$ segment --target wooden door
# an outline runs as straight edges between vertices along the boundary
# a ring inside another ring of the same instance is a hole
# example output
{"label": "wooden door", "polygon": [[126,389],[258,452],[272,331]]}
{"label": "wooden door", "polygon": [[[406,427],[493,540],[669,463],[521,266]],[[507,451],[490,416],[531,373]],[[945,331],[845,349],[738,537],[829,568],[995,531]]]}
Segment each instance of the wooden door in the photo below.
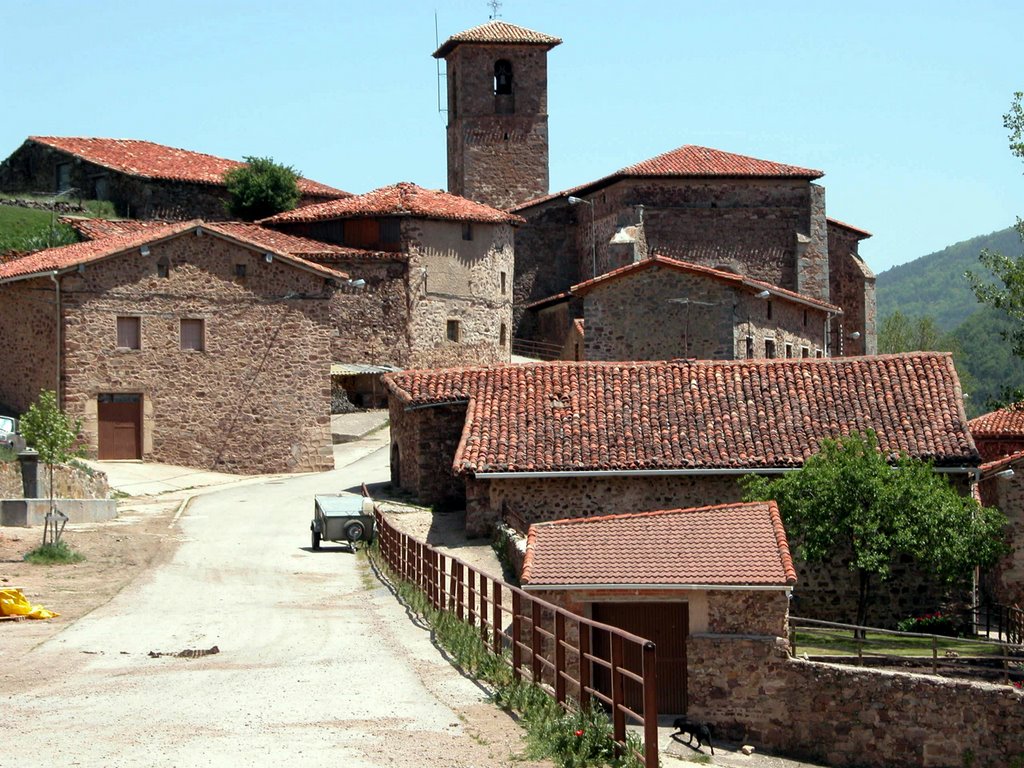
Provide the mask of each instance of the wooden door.
{"label": "wooden door", "polygon": [[98,456],[100,460],[129,460],[142,458],[141,424],[142,420],[142,394],[98,394],[98,412],[99,434]]}
{"label": "wooden door", "polygon": [[[592,616],[595,620],[630,632],[656,643],[656,667],[658,715],[685,714],[687,707],[687,684],[686,639],[688,632],[688,604],[680,602],[639,602],[635,603],[594,603]],[[627,680],[624,689],[627,705],[636,712],[643,712],[642,693],[639,685]],[[640,649],[627,648],[623,662],[627,668],[640,675],[642,668]],[[609,640],[606,632],[595,631],[592,644],[596,654],[603,655],[608,653]],[[610,681],[607,671],[595,667],[594,676],[595,686],[610,696]]]}

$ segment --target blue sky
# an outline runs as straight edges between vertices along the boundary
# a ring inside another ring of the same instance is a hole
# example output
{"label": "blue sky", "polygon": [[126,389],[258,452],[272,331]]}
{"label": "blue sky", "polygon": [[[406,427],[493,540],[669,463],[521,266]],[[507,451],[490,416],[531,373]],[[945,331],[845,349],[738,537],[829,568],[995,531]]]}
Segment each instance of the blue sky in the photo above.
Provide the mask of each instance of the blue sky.
{"label": "blue sky", "polygon": [[[576,2],[504,0],[501,19],[564,38],[548,57],[552,190],[567,188],[688,143],[824,170],[829,215],[875,233],[860,250],[876,272],[970,237],[1008,226],[1024,211],[1024,164],[1010,155],[1002,120],[1015,90],[1024,90],[1018,51],[1024,24],[1024,4],[1017,2],[689,2]],[[445,117],[438,112],[434,13],[441,38],[487,21],[491,9],[482,0],[270,1],[258,0],[0,0],[0,158],[10,153],[29,135],[94,136],[144,139],[233,158],[260,154],[294,166],[311,178],[357,193],[402,180],[442,189],[446,184]]]}

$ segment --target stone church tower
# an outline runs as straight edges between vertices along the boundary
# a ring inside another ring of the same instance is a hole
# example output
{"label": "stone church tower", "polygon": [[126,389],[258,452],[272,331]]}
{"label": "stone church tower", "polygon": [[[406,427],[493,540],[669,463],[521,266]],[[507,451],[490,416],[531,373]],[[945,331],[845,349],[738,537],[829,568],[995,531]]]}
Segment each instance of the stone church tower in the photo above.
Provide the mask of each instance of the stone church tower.
{"label": "stone church tower", "polygon": [[448,111],[447,142],[449,192],[502,209],[506,209],[548,193],[549,173],[549,152],[547,98],[547,51],[561,43],[560,39],[498,20],[492,21],[449,37],[433,55],[445,59],[447,68]]}

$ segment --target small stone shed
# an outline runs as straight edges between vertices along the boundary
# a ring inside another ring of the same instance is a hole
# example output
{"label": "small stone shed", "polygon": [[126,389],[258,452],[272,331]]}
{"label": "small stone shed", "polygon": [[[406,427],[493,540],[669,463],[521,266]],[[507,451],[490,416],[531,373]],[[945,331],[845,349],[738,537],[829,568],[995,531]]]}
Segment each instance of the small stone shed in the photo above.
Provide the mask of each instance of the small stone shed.
{"label": "small stone shed", "polygon": [[327,304],[349,276],[300,257],[236,227],[197,220],[151,227],[36,253],[0,265],[0,337],[5,340],[7,365],[0,379],[0,400],[22,411],[45,389],[56,389],[62,406],[74,417],[82,418],[87,452],[102,459],[141,459],[245,473],[333,469],[329,419],[332,319]]}
{"label": "small stone shed", "polygon": [[841,329],[843,310],[836,305],[740,275],[655,254],[649,258],[619,268],[571,288],[573,296],[582,297],[587,329],[584,345],[586,360],[651,360],[671,358],[724,359],[817,358],[831,355],[832,326]]}
{"label": "small stone shed", "polygon": [[[227,171],[244,166],[242,162],[141,140],[75,137],[29,136],[20,147],[0,164],[0,191],[15,194],[20,192],[42,194],[67,193],[70,197],[111,201],[119,215],[139,219],[227,219],[225,207],[227,192],[223,177]],[[298,182],[302,205],[348,196],[347,192],[301,177]]]}
{"label": "small stone shed", "polygon": [[[571,611],[650,639],[657,645],[658,714],[680,714],[687,711],[688,646],[692,635],[714,633],[719,637],[719,651],[727,655],[729,635],[788,638],[788,601],[796,575],[779,512],[774,501],[559,520],[530,526],[521,580],[524,589]],[[599,650],[608,637],[595,631],[591,646]]]}

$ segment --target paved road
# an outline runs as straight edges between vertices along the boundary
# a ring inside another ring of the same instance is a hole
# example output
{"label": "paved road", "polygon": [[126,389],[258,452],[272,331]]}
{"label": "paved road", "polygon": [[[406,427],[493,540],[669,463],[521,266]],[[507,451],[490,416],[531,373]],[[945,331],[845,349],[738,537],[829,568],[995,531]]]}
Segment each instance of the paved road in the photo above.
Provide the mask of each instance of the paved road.
{"label": "paved road", "polygon": [[[0,694],[0,766],[296,766],[505,765],[508,754],[481,755],[483,739],[464,732],[465,712],[483,699],[480,689],[452,670],[385,588],[369,575],[364,560],[334,546],[315,553],[308,550],[312,495],[388,478],[386,437],[348,448],[349,467],[332,472],[230,488],[195,498],[176,524],[184,540],[171,561],[29,654],[32,667],[47,670],[30,689]],[[168,653],[218,646],[220,653],[199,658],[151,657],[149,652]]]}

